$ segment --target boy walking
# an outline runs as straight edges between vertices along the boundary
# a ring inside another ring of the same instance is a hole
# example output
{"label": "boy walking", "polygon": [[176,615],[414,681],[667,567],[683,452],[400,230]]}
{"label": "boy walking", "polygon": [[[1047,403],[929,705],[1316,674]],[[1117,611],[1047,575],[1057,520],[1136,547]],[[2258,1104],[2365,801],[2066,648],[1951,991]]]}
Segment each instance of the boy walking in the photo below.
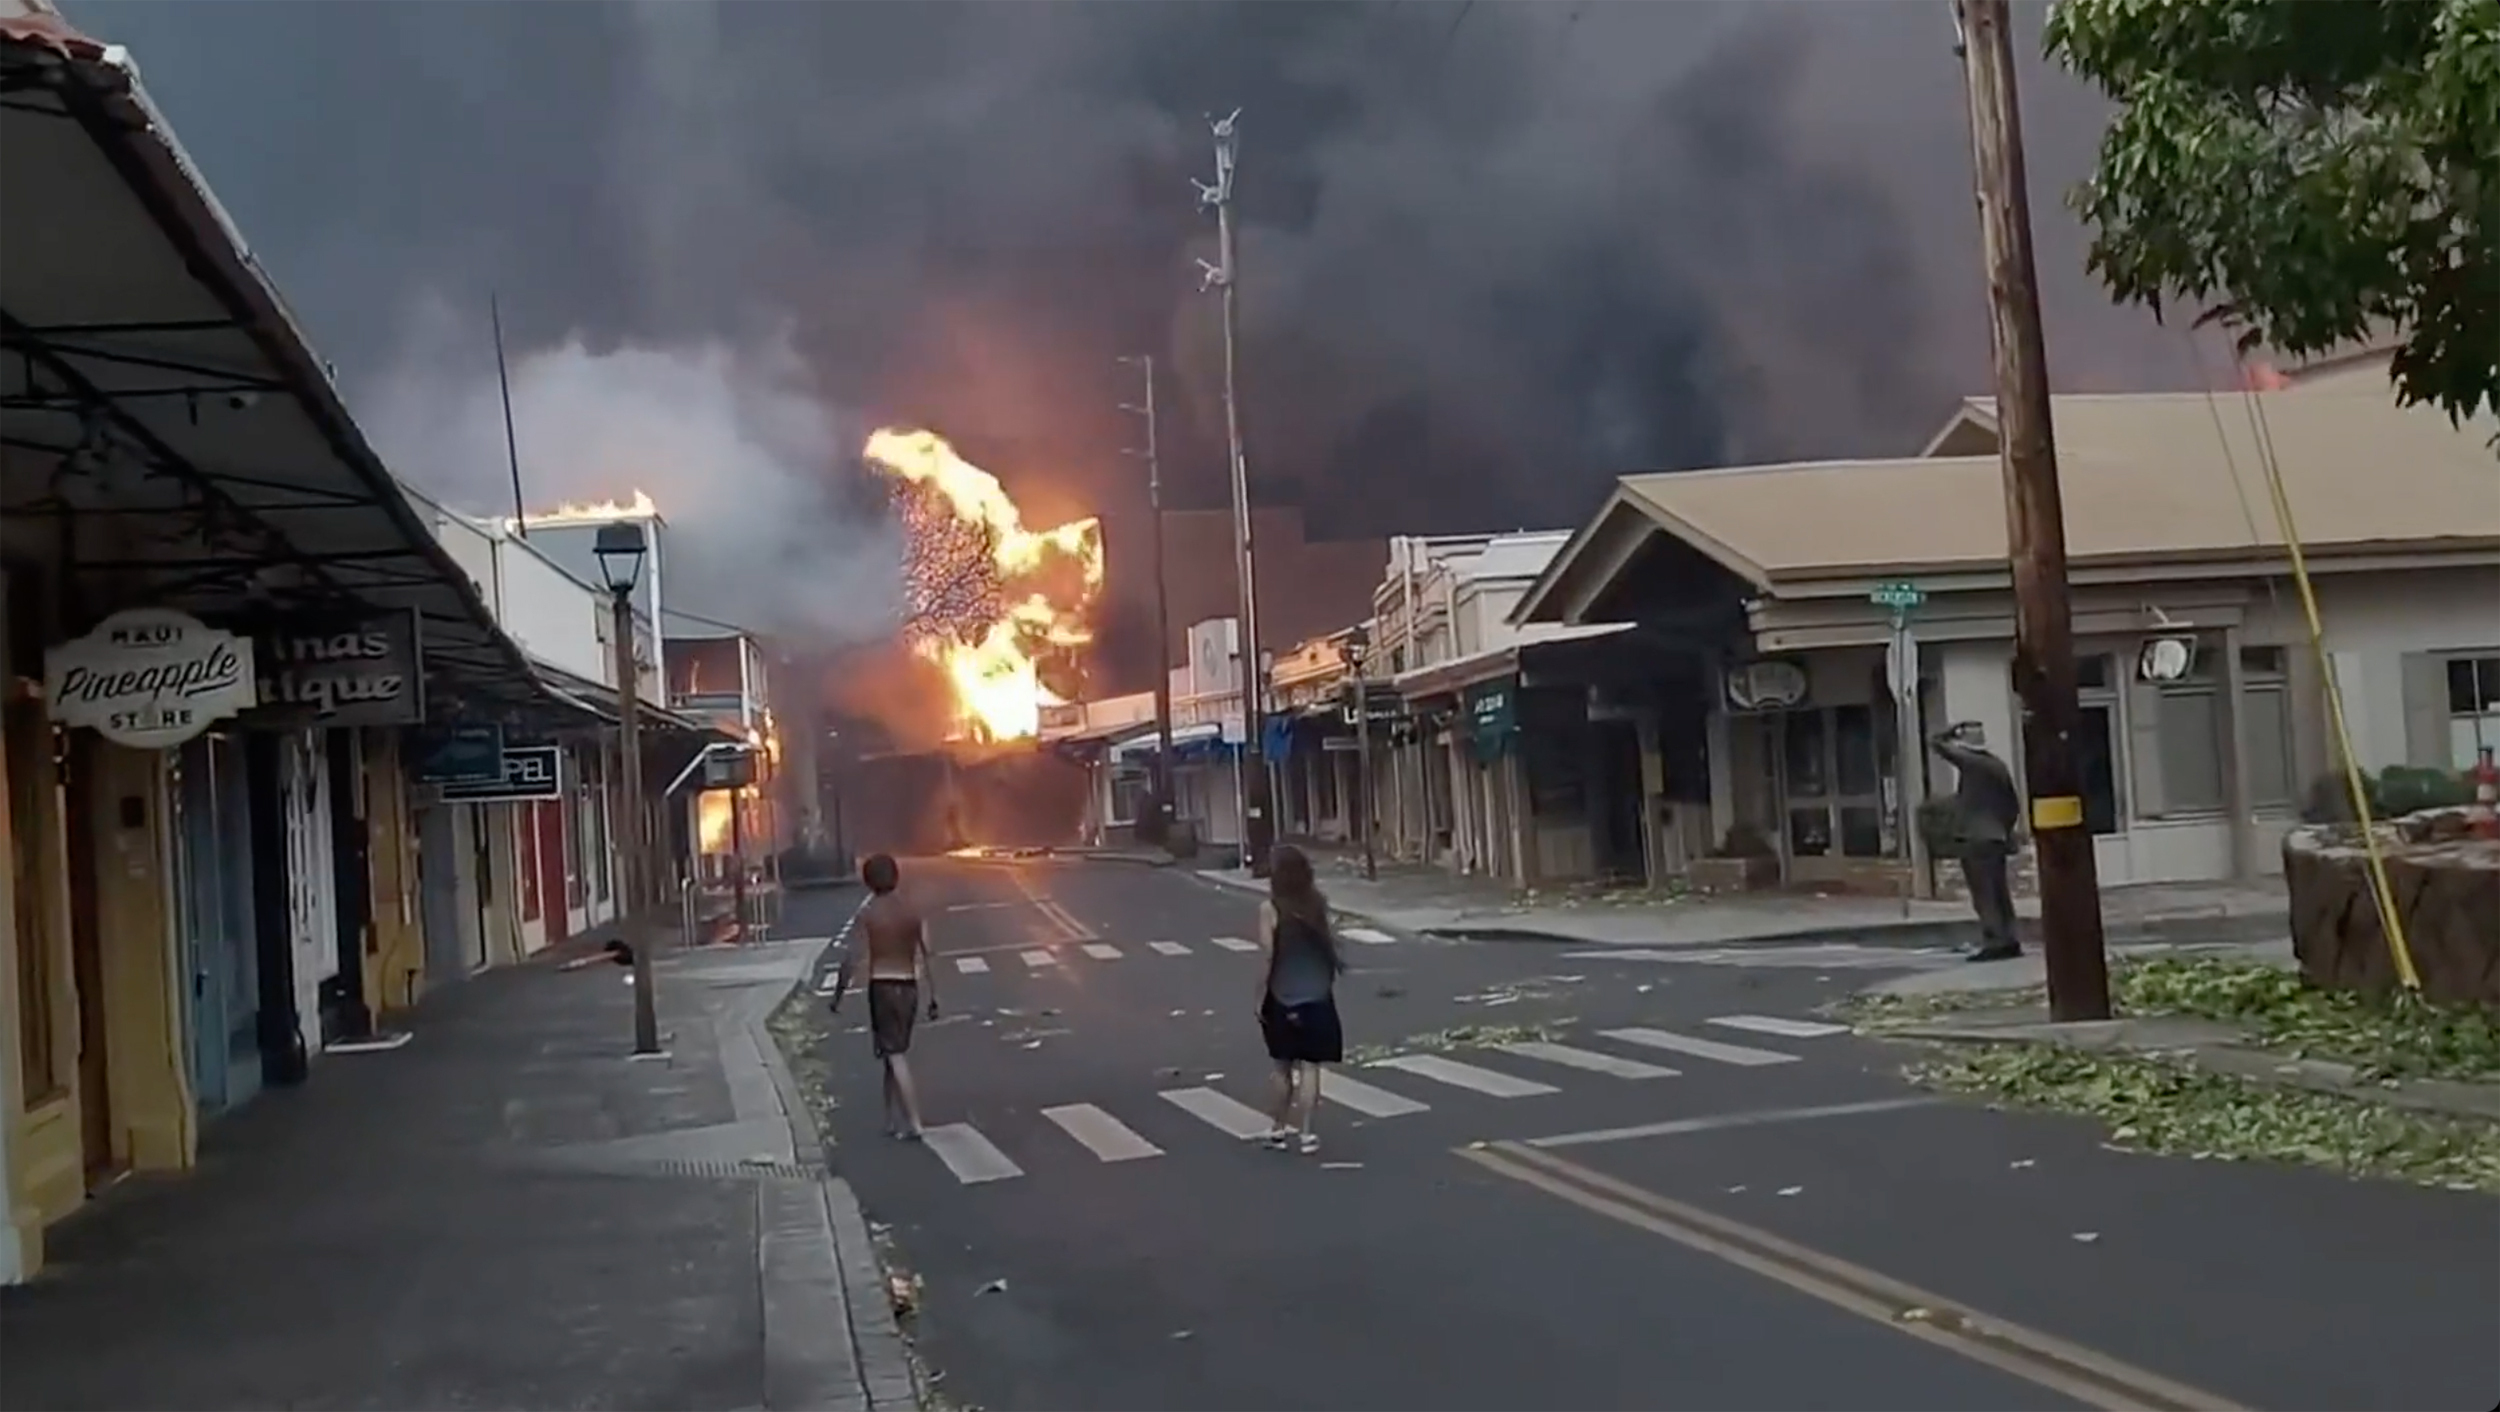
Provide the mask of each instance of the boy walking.
{"label": "boy walking", "polygon": [[861,944],[865,946],[868,964],[868,1001],[873,1049],[883,1066],[883,1093],[888,1134],[913,1142],[922,1138],[921,1110],[907,1055],[924,992],[928,1019],[936,1020],[938,1012],[924,920],[914,906],[899,893],[899,866],[891,856],[877,853],[864,862],[861,875],[871,894],[855,922],[862,940],[844,949],[830,1006],[836,1013],[850,985]]}

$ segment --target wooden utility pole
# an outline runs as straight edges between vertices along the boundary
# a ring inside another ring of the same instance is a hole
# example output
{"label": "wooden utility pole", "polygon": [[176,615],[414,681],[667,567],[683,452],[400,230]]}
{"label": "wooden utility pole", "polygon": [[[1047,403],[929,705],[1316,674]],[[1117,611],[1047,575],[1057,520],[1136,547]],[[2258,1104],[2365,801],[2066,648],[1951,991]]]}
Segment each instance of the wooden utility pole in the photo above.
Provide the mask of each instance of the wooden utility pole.
{"label": "wooden utility pole", "polygon": [[2080,723],[2060,494],[2013,63],[2008,0],[1953,0],[1967,79],[1997,387],[1997,418],[2016,618],[2014,677],[2025,715],[2021,728],[2042,912],[2042,935],[2051,1017],[2061,1021],[2104,1019],[2111,1013],[2092,834],[2086,825],[2076,745]]}
{"label": "wooden utility pole", "polygon": [[1157,732],[1157,754],[1152,779],[1158,845],[1166,843],[1172,818],[1172,706],[1170,692],[1170,647],[1167,578],[1164,559],[1165,522],[1160,490],[1158,415],[1153,355],[1118,358],[1119,363],[1140,367],[1143,379],[1143,404],[1123,404],[1123,409],[1143,418],[1145,447],[1133,453],[1141,457],[1147,468],[1151,528],[1151,567],[1155,591],[1156,673],[1154,687]]}

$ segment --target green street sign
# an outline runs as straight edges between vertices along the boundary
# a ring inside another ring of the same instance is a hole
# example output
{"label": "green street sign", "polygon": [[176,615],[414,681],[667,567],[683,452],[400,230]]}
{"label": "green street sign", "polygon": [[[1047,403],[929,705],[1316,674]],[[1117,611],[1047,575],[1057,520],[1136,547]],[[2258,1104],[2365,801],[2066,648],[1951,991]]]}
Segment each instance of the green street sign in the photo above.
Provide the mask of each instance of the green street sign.
{"label": "green street sign", "polygon": [[1871,603],[1900,612],[1913,609],[1923,604],[1927,596],[1924,591],[1914,583],[1902,581],[1879,584],[1867,597]]}

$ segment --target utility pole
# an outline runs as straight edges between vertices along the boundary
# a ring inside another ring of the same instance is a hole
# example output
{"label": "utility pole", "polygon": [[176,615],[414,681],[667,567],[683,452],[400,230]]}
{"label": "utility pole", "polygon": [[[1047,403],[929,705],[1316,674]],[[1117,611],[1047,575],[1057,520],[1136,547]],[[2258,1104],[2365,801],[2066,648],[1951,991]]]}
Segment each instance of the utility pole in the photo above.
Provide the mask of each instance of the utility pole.
{"label": "utility pole", "polygon": [[1377,880],[1376,853],[1373,832],[1373,799],[1371,734],[1367,679],[1370,645],[1366,639],[1349,645],[1348,657],[1355,674],[1354,714],[1357,739],[1358,772],[1356,804],[1366,880]]}
{"label": "utility pole", "polygon": [[1224,393],[1240,604],[1238,622],[1243,737],[1239,758],[1239,786],[1242,798],[1244,862],[1253,878],[1267,876],[1272,829],[1263,737],[1263,665],[1258,628],[1252,515],[1238,397],[1237,364],[1237,276],[1233,198],[1239,110],[1210,122],[1217,158],[1214,184],[1197,183],[1201,204],[1214,210],[1218,221],[1218,262],[1202,262],[1202,288],[1220,291],[1224,364]]}
{"label": "utility pole", "polygon": [[2042,940],[2052,1020],[2105,1020],[2111,1012],[2092,834],[2086,826],[2076,745],[2080,724],[2061,502],[2012,55],[2008,0],[1953,0],[1968,90],[1997,382],[1997,414],[2016,620],[2013,676],[2024,707],[2022,734],[2042,911]]}
{"label": "utility pole", "polygon": [[1119,363],[1141,368],[1143,380],[1143,405],[1122,404],[1122,409],[1143,417],[1145,446],[1129,453],[1142,458],[1147,470],[1151,524],[1151,569],[1154,581],[1156,651],[1155,700],[1158,748],[1154,773],[1153,804],[1160,843],[1168,840],[1171,821],[1172,716],[1169,670],[1170,645],[1167,584],[1165,566],[1165,526],[1160,491],[1158,422],[1153,355],[1118,358]]}

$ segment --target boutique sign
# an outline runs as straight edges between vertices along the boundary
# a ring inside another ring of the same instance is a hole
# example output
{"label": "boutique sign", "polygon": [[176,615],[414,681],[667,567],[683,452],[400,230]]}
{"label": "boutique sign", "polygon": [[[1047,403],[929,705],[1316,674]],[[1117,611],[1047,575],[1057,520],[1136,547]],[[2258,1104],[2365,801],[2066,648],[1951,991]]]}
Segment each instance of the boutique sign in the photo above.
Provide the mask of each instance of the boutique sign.
{"label": "boutique sign", "polygon": [[107,739],[132,748],[161,749],[179,745],[254,705],[258,685],[250,645],[230,633],[211,628],[186,614],[164,609],[131,609],[108,617],[85,637],[50,648],[46,654],[46,694],[53,718],[63,726],[92,728]]}
{"label": "boutique sign", "polygon": [[402,611],[356,616],[281,619],[251,633],[257,663],[258,703],[244,715],[243,724],[254,729],[415,725],[424,719],[416,614]]}

